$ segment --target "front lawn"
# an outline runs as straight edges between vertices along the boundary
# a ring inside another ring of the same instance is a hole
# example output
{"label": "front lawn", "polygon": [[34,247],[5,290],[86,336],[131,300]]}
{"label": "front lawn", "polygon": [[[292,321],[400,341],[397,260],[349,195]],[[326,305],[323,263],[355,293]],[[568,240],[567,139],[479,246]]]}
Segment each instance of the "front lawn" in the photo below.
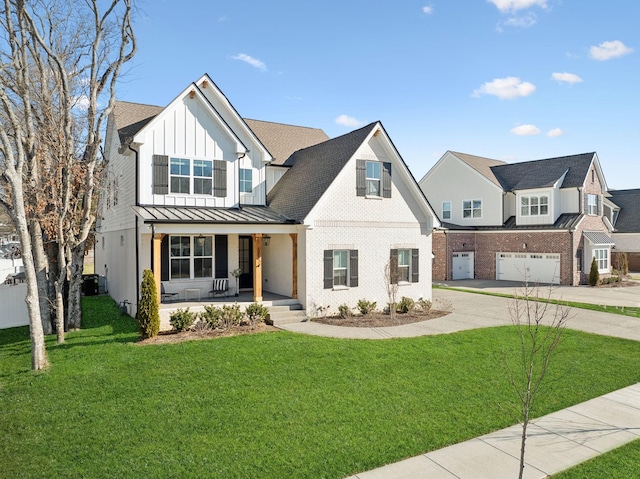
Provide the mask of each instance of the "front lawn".
{"label": "front lawn", "polygon": [[572,468],[568,470],[553,476],[554,479],[574,479],[595,478],[618,479],[630,479],[637,478],[640,470],[640,438],[635,441],[620,447]]}
{"label": "front lawn", "polygon": [[[504,345],[514,345],[514,328],[506,327],[408,339],[373,341],[332,339],[277,332],[165,345],[138,345],[134,321],[120,316],[111,299],[103,297],[84,298],[84,330],[68,334],[65,345],[57,346],[53,337],[47,343],[52,369],[43,373],[30,372],[28,329],[22,328],[0,331],[0,420],[2,437],[0,477],[94,477],[339,478],[497,430],[518,422],[503,406],[513,397],[504,378],[501,356]],[[547,384],[546,396],[536,406],[537,417],[640,381],[640,348],[632,341],[598,336],[567,330]]]}

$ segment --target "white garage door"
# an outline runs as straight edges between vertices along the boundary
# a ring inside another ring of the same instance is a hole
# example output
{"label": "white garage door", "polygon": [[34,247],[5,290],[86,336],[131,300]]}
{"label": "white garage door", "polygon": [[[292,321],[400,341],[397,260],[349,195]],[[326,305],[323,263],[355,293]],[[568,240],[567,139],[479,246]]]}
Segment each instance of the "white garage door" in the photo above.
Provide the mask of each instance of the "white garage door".
{"label": "white garage door", "polygon": [[474,252],[459,252],[452,254],[452,280],[465,279],[474,279]]}
{"label": "white garage door", "polygon": [[534,253],[496,253],[496,279],[522,282],[526,280],[530,283],[544,283],[559,284],[560,280],[560,254]]}

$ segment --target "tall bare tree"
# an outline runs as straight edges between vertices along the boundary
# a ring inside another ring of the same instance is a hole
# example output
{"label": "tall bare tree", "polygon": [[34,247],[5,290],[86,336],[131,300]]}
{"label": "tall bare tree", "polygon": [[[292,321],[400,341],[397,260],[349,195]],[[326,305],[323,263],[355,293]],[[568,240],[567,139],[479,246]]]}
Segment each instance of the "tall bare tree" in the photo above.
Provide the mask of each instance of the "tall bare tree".
{"label": "tall bare tree", "polygon": [[526,280],[521,289],[516,291],[515,298],[509,302],[509,316],[517,331],[519,353],[513,362],[505,357],[505,365],[507,372],[507,378],[514,391],[516,400],[512,405],[522,425],[520,454],[519,479],[523,478],[525,463],[525,454],[527,433],[532,407],[539,394],[551,361],[561,340],[567,322],[570,318],[570,308],[550,303],[551,288],[546,296],[540,296],[540,287],[530,285]]}
{"label": "tall bare tree", "polygon": [[47,365],[29,225],[29,221],[49,219],[47,227],[41,224],[43,230],[58,243],[57,261],[60,274],[56,279],[56,309],[58,342],[64,341],[64,312],[63,285],[70,278],[74,250],[81,247],[95,222],[93,203],[96,186],[96,168],[100,160],[101,133],[115,102],[115,88],[123,65],[132,58],[137,48],[131,22],[132,0],[4,0],[0,29],[3,44],[0,53],[0,174],[6,181],[6,188],[0,190],[3,202],[10,208],[22,245],[28,289],[26,301],[29,309],[32,343],[33,369],[41,369]]}

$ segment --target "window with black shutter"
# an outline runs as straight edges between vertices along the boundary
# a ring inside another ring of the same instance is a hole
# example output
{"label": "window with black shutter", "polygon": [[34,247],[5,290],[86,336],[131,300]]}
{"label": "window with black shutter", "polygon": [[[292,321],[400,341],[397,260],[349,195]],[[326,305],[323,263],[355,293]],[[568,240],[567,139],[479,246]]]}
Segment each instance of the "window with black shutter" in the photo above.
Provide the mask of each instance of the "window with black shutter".
{"label": "window with black shutter", "polygon": [[153,194],[160,194],[165,195],[169,193],[169,177],[168,173],[169,157],[166,155],[156,155],[154,154],[152,158],[152,190]]}
{"label": "window with black shutter", "polygon": [[214,179],[213,196],[218,197],[227,197],[227,162],[223,160],[214,160]]}

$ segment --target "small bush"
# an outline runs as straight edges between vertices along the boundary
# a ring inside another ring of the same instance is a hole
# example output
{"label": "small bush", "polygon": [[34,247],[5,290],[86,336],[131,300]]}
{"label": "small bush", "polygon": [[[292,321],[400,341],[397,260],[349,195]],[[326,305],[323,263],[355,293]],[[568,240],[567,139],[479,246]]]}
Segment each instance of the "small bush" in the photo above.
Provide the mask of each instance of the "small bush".
{"label": "small bush", "polygon": [[252,325],[256,323],[260,323],[264,321],[269,313],[269,309],[265,306],[255,302],[245,308],[245,313],[249,320]]}
{"label": "small bush", "polygon": [[431,311],[432,306],[432,302],[428,300],[422,299],[424,298],[418,298],[420,299],[416,302],[419,308],[422,313],[427,314]]}
{"label": "small bush", "polygon": [[180,309],[177,310],[170,315],[170,324],[174,330],[179,332],[186,331],[190,329],[194,323],[195,319],[195,314],[189,311],[189,307],[186,310]]}
{"label": "small bush", "polygon": [[621,281],[621,278],[618,276],[612,276],[603,278],[600,280],[600,284],[612,284],[617,283]]}
{"label": "small bush", "polygon": [[347,319],[351,317],[352,316],[351,312],[351,308],[346,304],[343,304],[337,307],[340,315],[343,319]]}
{"label": "small bush", "polygon": [[372,302],[364,299],[360,299],[357,303],[357,307],[361,314],[363,315],[367,315],[374,311],[377,305],[378,304],[374,301]]}
{"label": "small bush", "polygon": [[413,310],[415,304],[414,300],[408,297],[403,296],[396,306],[396,311],[400,313],[407,313]]}
{"label": "small bush", "polygon": [[216,329],[222,326],[222,317],[223,313],[222,308],[210,305],[206,305],[204,308],[204,311],[200,312],[199,315],[200,321],[206,322],[211,328]]}
{"label": "small bush", "polygon": [[590,269],[589,278],[589,285],[592,286],[597,286],[599,283],[600,278],[598,270],[597,263],[595,257],[592,260]]}
{"label": "small bush", "polygon": [[143,280],[141,285],[140,298],[136,317],[141,335],[143,339],[157,336],[160,328],[160,321],[158,307],[158,300],[155,279],[151,270],[145,269],[143,272]]}
{"label": "small bush", "polygon": [[193,332],[201,334],[208,332],[214,329],[211,325],[210,323],[205,320],[201,319],[198,319],[193,326],[192,329]]}
{"label": "small bush", "polygon": [[224,328],[228,328],[239,325],[243,324],[245,318],[244,313],[240,310],[240,306],[236,303],[233,305],[223,305],[222,310],[222,323]]}

